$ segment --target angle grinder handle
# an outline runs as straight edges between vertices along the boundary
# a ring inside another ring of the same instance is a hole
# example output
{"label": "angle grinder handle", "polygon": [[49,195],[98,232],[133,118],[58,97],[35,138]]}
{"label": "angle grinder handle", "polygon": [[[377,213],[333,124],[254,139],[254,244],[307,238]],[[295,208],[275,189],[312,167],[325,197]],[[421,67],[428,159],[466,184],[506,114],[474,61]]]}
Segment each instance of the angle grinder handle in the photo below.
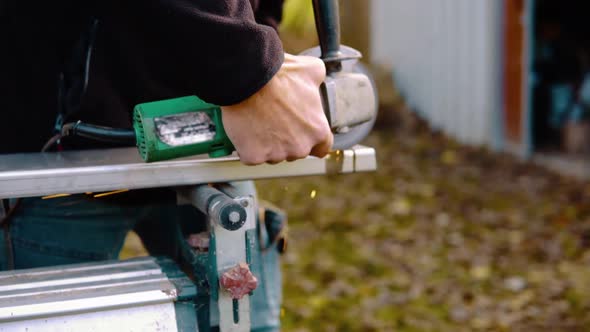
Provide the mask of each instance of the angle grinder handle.
{"label": "angle grinder handle", "polygon": [[338,0],[312,0],[316,27],[321,50],[321,59],[323,59],[326,64],[327,72],[339,71],[341,65],[340,60],[341,56],[340,47],[340,31],[339,8]]}

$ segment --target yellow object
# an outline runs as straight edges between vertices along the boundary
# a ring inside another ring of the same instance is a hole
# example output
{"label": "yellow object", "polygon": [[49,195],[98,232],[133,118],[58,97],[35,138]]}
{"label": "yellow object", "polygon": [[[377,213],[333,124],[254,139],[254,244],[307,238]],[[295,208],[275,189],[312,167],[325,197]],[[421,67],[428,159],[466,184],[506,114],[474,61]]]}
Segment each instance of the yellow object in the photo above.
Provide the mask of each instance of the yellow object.
{"label": "yellow object", "polygon": [[108,192],[102,193],[94,195],[93,197],[96,198],[102,197],[115,194],[121,193],[129,191],[129,189],[121,189],[123,190],[119,190]]}
{"label": "yellow object", "polygon": [[283,16],[281,26],[281,30],[300,36],[305,34],[311,30],[312,32],[315,28],[315,26],[313,10],[312,1],[308,0],[287,0],[284,5]]}
{"label": "yellow object", "polygon": [[52,195],[44,196],[42,198],[43,200],[47,199],[51,199],[55,198],[64,197],[70,196],[72,194],[56,194]]}

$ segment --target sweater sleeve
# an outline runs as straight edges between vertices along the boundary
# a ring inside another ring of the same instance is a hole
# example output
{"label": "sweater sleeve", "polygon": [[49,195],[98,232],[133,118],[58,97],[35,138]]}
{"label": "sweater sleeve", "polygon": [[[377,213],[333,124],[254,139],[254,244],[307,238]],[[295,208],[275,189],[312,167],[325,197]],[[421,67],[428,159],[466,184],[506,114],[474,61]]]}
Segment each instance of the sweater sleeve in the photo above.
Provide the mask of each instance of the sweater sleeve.
{"label": "sweater sleeve", "polygon": [[261,0],[255,9],[255,13],[256,21],[262,24],[265,24],[272,27],[276,30],[278,30],[278,27],[282,19],[283,8],[284,0]]}
{"label": "sweater sleeve", "polygon": [[194,94],[209,102],[221,105],[235,104],[254,94],[268,82],[279,69],[283,61],[283,48],[277,32],[273,27],[256,22],[250,0],[127,0],[110,2],[103,14],[102,25],[106,30],[102,37],[102,44],[108,49],[96,51],[105,53],[112,65],[109,76],[119,78],[112,81],[120,85],[117,90],[132,90],[133,103]]}

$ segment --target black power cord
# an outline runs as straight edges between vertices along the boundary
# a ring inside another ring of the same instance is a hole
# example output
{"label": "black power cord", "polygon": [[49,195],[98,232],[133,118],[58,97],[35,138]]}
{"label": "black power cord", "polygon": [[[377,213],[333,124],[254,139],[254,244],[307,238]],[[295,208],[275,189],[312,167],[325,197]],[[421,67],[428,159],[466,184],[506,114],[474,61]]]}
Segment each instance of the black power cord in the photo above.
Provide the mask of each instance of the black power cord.
{"label": "black power cord", "polygon": [[102,142],[113,143],[118,143],[128,145],[136,145],[136,135],[134,129],[125,129],[94,125],[79,121],[74,123],[68,123],[63,126],[61,133],[61,137],[72,136],[79,136]]}

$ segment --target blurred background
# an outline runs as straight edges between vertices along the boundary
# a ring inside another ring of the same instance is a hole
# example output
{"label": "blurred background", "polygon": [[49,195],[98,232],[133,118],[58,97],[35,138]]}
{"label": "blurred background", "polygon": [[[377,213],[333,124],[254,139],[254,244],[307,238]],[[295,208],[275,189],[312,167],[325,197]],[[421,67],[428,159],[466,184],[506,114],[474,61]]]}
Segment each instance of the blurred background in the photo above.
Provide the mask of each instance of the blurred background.
{"label": "blurred background", "polygon": [[[261,198],[286,210],[289,215],[289,247],[283,258],[284,282],[283,331],[590,331],[590,133],[590,32],[585,19],[590,13],[588,0],[340,0],[343,43],[360,50],[379,87],[380,113],[374,132],[364,143],[377,149],[379,169],[376,173],[261,181],[257,184]],[[297,53],[317,44],[310,0],[287,0],[281,34],[288,52]],[[122,257],[144,254],[138,239],[131,234]]]}

